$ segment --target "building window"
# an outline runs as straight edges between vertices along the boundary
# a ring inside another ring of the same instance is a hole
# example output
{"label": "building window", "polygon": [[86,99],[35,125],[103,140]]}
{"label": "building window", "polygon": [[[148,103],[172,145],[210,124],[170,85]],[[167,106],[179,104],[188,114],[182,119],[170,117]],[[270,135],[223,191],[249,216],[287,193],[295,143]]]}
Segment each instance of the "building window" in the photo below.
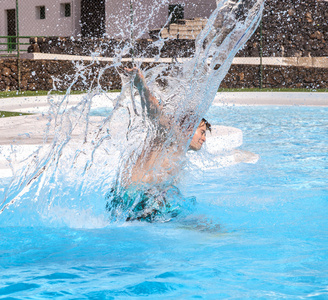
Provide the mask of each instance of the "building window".
{"label": "building window", "polygon": [[61,17],[71,17],[71,3],[62,3],[61,6],[60,11],[61,9]]}
{"label": "building window", "polygon": [[7,35],[11,37],[7,37],[8,52],[12,52],[11,51],[16,49],[16,41],[17,43],[16,36],[16,11],[15,9],[11,9],[6,11],[7,13]]}
{"label": "building window", "polygon": [[173,5],[169,5],[169,16],[171,16],[171,23],[176,23],[176,21],[180,19],[184,19],[184,6],[181,4],[175,4]]}
{"label": "building window", "polygon": [[37,8],[36,6],[37,15],[38,19],[45,19],[46,17],[46,11],[45,6],[38,6]]}

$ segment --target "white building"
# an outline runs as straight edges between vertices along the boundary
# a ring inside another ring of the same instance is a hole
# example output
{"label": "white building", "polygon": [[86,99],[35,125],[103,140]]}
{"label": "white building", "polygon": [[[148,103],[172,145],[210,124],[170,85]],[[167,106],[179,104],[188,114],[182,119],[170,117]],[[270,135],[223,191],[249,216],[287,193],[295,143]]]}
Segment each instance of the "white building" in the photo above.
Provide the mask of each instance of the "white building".
{"label": "white building", "polygon": [[[81,0],[18,0],[18,10],[19,32],[19,36],[39,36],[43,35],[52,36],[66,36],[75,35],[80,32],[79,18],[80,14],[80,4]],[[16,35],[16,23],[15,19],[16,13],[16,0],[0,0],[0,36],[12,35]],[[70,14],[65,14],[65,7],[68,8],[65,4],[69,4]]]}
{"label": "white building", "polygon": [[[134,38],[147,37],[150,29],[161,28],[167,21],[169,12],[173,12],[173,19],[180,18],[180,19],[207,18],[216,7],[216,0],[17,0],[18,8],[19,36],[81,36],[99,37],[105,35],[111,38],[129,38],[131,30],[131,19],[135,25],[134,32]],[[16,0],[0,0],[0,36],[17,35],[16,12]],[[6,40],[2,38],[0,41],[2,43]],[[4,45],[0,48],[4,49]]]}

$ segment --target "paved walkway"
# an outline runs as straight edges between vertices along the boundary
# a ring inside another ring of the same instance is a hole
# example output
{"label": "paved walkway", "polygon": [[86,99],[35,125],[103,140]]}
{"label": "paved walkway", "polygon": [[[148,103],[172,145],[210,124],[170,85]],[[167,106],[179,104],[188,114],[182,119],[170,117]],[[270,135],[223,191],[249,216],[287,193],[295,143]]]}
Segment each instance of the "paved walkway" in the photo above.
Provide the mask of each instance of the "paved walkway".
{"label": "paved walkway", "polygon": [[[24,97],[0,99],[0,111],[10,111],[17,112],[34,113],[34,115],[30,115],[18,117],[0,118],[0,178],[10,176],[9,162],[5,159],[14,149],[20,157],[26,157],[36,149],[39,145],[43,144],[44,131],[48,122],[45,112],[49,110],[49,105],[47,96]],[[226,93],[218,93],[212,105],[220,106],[221,105],[291,105],[314,106],[328,106],[328,93],[293,93],[277,92],[273,93],[267,92],[230,92]],[[96,108],[112,106],[111,100],[117,97],[119,93],[110,93],[105,96],[95,96],[92,104],[92,108]],[[70,106],[78,104],[84,95],[72,95],[70,99]],[[90,131],[92,126],[99,124],[101,117],[91,117]],[[76,136],[80,133],[76,131]],[[58,100],[63,98],[62,95]]]}
{"label": "paved walkway", "polygon": [[328,106],[328,93],[304,92],[224,92],[222,93],[218,93],[214,101],[213,105],[277,105],[281,106],[285,105],[294,106]]}
{"label": "paved walkway", "polygon": [[[6,111],[28,113],[43,113],[48,112],[50,106],[48,96],[33,96],[31,97],[26,97],[4,98],[0,98],[0,111]],[[101,95],[97,95],[93,97],[92,107],[94,108],[111,106],[112,100],[116,98],[120,93],[109,93],[105,96]],[[84,96],[83,94],[79,95],[69,95],[69,106],[73,106],[78,104]],[[63,99],[63,95],[58,96],[54,96],[52,101],[59,101]]]}
{"label": "paved walkway", "polygon": [[[15,139],[15,143],[26,144],[38,144],[42,143],[44,130],[48,121],[43,114],[47,112],[49,108],[49,104],[47,96],[35,96],[33,97],[26,97],[8,98],[0,99],[0,111],[7,111],[29,113],[33,113],[36,115],[6,118],[0,118],[0,145],[10,145]],[[328,106],[328,93],[310,93],[306,92],[302,93],[270,92],[227,92],[223,93],[218,93],[212,105],[218,106],[223,105],[291,105],[314,106]],[[106,95],[94,96],[91,108],[112,107],[112,102],[120,93],[109,93]],[[84,95],[71,95],[68,107],[79,103]],[[63,95],[53,100],[56,101],[63,99]]]}
{"label": "paved walkway", "polygon": [[[310,106],[328,106],[328,93],[304,92],[221,92],[223,93],[218,93],[214,100],[213,105],[287,105]],[[43,113],[48,111],[49,105],[47,96],[32,96],[34,97],[0,98],[0,111],[6,111],[34,113]],[[95,96],[93,99],[92,107],[95,108],[111,106],[111,101],[117,97],[119,93],[109,93],[105,96]],[[82,100],[83,95],[70,95],[70,105],[76,105]]]}

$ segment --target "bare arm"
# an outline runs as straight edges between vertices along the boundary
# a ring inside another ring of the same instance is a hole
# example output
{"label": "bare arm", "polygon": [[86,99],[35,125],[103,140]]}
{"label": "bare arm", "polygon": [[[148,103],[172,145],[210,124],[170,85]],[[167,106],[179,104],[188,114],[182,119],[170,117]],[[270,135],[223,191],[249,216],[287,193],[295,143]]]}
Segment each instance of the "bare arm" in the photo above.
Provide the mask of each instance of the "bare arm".
{"label": "bare arm", "polygon": [[162,108],[157,98],[152,94],[140,69],[139,69],[135,67],[131,69],[125,68],[125,71],[130,74],[135,76],[134,79],[134,84],[138,90],[139,94],[140,94],[141,100],[142,105],[146,107],[147,108],[147,112],[149,116],[153,117],[157,116],[160,112]]}

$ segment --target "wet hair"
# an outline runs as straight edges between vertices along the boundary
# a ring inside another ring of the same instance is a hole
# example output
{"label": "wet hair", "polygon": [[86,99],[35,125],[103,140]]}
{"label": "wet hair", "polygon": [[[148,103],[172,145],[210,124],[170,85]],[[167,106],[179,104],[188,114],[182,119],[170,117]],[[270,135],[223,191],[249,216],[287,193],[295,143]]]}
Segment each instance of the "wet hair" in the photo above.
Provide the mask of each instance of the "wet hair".
{"label": "wet hair", "polygon": [[207,130],[211,132],[211,124],[204,118],[203,117],[199,125],[200,126],[202,126],[204,123],[206,126],[206,130]]}
{"label": "wet hair", "polygon": [[181,116],[180,117],[178,121],[181,128],[184,128],[189,130],[193,129],[194,124],[197,119],[197,117],[194,112],[194,111],[191,110],[185,113]]}
{"label": "wet hair", "polygon": [[[193,112],[195,111],[189,111],[189,112],[185,114],[180,118],[179,123],[180,127],[184,127],[189,129],[197,117],[197,115]],[[206,130],[209,130],[211,133],[211,124],[204,118],[203,117],[201,121],[198,126],[198,127],[203,125],[204,123],[206,126]]]}

